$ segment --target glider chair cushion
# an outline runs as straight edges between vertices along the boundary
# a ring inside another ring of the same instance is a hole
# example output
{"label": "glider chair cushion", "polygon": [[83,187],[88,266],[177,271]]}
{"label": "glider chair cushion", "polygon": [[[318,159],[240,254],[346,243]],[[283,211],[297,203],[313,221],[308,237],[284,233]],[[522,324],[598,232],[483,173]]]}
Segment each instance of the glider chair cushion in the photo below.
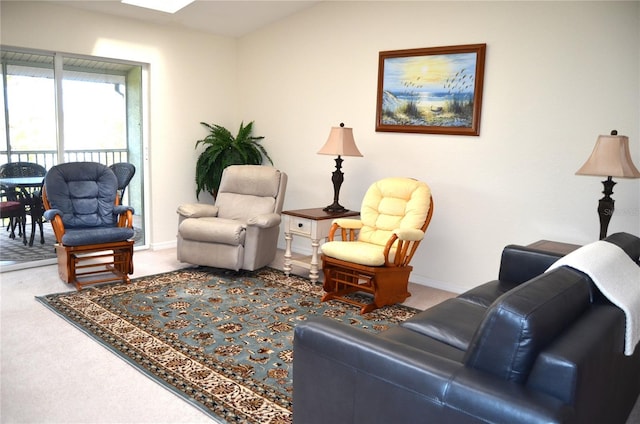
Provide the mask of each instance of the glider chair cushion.
{"label": "glider chair cushion", "polygon": [[[365,313],[380,307],[404,301],[410,294],[407,289],[409,275],[412,269],[409,264],[428,227],[433,211],[433,205],[430,188],[426,183],[408,178],[386,178],[371,185],[362,201],[360,219],[342,218],[334,220],[329,235],[329,241],[321,246],[325,282],[324,287],[326,293],[322,300],[336,299],[362,306],[361,313]],[[372,303],[363,303],[348,295],[358,291],[374,294]]]}
{"label": "glider chair cushion", "polygon": [[113,281],[129,282],[128,274],[133,273],[133,207],[116,205],[117,199],[118,181],[114,173],[105,165],[89,162],[71,162],[52,167],[46,174],[42,194],[45,209],[44,217],[51,222],[57,242],[55,246],[57,254],[59,275],[63,281],[73,284],[79,289],[87,285]]}
{"label": "glider chair cushion", "polygon": [[286,174],[274,168],[260,165],[231,165],[224,170],[215,204],[182,204],[177,210],[179,217],[177,241],[177,256],[179,261],[200,265],[237,270],[255,270],[271,263],[275,257],[282,209],[287,180]]}

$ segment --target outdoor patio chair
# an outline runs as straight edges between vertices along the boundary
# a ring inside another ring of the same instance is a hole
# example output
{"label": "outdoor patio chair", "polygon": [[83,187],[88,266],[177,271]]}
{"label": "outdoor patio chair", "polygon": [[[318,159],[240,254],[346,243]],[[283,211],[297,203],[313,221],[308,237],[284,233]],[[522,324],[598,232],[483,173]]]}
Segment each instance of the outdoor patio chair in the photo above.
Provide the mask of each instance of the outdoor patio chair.
{"label": "outdoor patio chair", "polygon": [[[25,206],[25,213],[31,217],[31,234],[29,244],[32,247],[35,233],[35,226],[39,225],[41,244],[45,243],[43,231],[42,214],[41,184],[37,187],[12,186],[8,188],[7,195],[9,199],[14,200],[21,198]],[[44,177],[46,173],[46,168],[40,164],[29,162],[11,162],[0,165],[0,178],[5,178]],[[7,230],[13,231],[17,225],[10,220]],[[19,229],[19,235],[22,236],[22,230],[26,228],[26,221]]]}
{"label": "outdoor patio chair", "polygon": [[136,169],[134,165],[130,163],[124,162],[116,163],[109,166],[116,176],[118,181],[118,197],[117,204],[121,204],[124,197],[125,190],[129,184],[134,175],[135,175]]}
{"label": "outdoor patio chair", "polygon": [[10,232],[9,238],[16,239],[15,229],[18,228],[18,236],[22,236],[24,245],[27,244],[25,227],[25,207],[20,194],[17,195],[13,190],[2,187],[0,187],[0,219],[9,219],[8,228]]}

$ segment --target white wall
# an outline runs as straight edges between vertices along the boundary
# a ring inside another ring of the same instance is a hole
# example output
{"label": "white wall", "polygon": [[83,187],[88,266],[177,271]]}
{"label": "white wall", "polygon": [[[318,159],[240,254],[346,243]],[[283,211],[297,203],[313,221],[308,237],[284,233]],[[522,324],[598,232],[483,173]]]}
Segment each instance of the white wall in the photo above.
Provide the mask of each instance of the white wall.
{"label": "white wall", "polygon": [[[335,166],[332,157],[316,155],[333,125],[343,122],[352,127],[363,158],[345,158],[341,204],[355,209],[370,182],[389,175],[407,175],[427,181],[434,191],[435,213],[428,233],[414,260],[413,281],[459,291],[495,278],[501,249],[507,243],[527,244],[542,238],[583,244],[597,239],[599,225],[595,208],[602,189],[600,178],[573,175],[589,155],[598,136],[614,129],[630,137],[633,160],[640,167],[640,2],[324,2],[238,40],[141,23],[46,3],[1,1],[0,42],[6,45],[135,60],[151,63],[151,241],[155,247],[175,243],[176,205],[194,199],[195,141],[205,134],[198,122],[213,122],[234,128],[242,121],[253,121],[276,165],[290,176],[285,205],[287,209],[323,206],[332,202],[330,175]],[[375,115],[378,51],[463,44],[487,43],[481,136],[465,137],[375,132]],[[619,180],[615,188],[616,209],[609,230],[640,234],[640,180]]]}
{"label": "white wall", "polygon": [[[590,154],[598,135],[615,130],[630,137],[635,164],[640,167],[640,23],[638,2],[389,2],[325,2],[239,40],[240,111],[244,120],[256,120],[256,132],[265,136],[265,145],[278,166],[290,174],[285,208],[304,208],[331,204],[333,194],[330,176],[335,164],[332,158],[315,154],[325,141],[331,127],[343,122],[352,127],[363,158],[346,157],[343,166],[345,178],[341,193],[341,204],[356,209],[369,183],[390,175],[411,176],[428,182],[433,189],[435,212],[426,238],[414,258],[412,280],[459,291],[496,277],[501,249],[508,243],[527,244],[543,238],[580,244],[598,240],[599,224],[596,209],[602,187],[601,178],[573,175]],[[480,137],[375,133],[375,110],[379,51],[475,43],[487,43],[481,130]],[[640,180],[619,180],[615,188],[616,209],[608,232],[624,231],[640,234]]]}
{"label": "white wall", "polygon": [[149,64],[149,102],[150,122],[149,135],[150,145],[148,159],[150,192],[147,210],[151,219],[151,228],[147,228],[152,247],[175,246],[177,220],[176,209],[178,204],[188,201],[195,201],[195,163],[198,153],[195,149],[195,141],[206,135],[206,130],[198,123],[214,121],[223,125],[235,125],[237,112],[236,91],[236,40],[198,32],[181,30],[98,14],[44,2],[1,2],[0,7],[0,42],[7,46],[30,48],[137,61]]}

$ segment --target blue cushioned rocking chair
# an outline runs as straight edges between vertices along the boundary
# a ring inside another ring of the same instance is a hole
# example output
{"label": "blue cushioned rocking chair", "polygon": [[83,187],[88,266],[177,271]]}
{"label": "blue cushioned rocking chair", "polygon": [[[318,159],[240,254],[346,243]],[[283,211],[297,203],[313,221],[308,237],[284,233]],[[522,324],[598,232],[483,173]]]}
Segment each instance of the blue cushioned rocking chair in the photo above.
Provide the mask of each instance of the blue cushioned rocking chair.
{"label": "blue cushioned rocking chair", "polygon": [[118,181],[113,171],[106,166],[98,163],[84,162],[74,162],[57,165],[51,168],[45,176],[43,191],[43,202],[46,210],[43,216],[52,224],[57,243],[55,247],[57,254],[59,275],[63,281],[75,285],[78,290],[87,285],[115,281],[130,282],[128,274],[133,273],[133,207],[116,205],[117,199]]}

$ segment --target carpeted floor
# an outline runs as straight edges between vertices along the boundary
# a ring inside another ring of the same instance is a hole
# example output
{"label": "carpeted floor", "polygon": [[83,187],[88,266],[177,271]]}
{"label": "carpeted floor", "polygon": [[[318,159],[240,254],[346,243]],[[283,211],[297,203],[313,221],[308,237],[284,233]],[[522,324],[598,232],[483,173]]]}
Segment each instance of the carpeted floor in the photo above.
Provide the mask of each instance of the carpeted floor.
{"label": "carpeted floor", "polygon": [[291,423],[292,357],[293,327],[313,315],[324,315],[369,331],[378,332],[413,315],[418,310],[401,305],[381,309],[361,316],[358,307],[335,301],[320,303],[322,288],[306,279],[294,276],[287,277],[280,271],[268,268],[259,271],[238,273],[207,268],[183,270],[137,279],[129,285],[108,285],[82,291],[39,297],[40,301],[141,371],[210,415],[228,422],[265,423]]}
{"label": "carpeted floor", "polygon": [[[0,422],[14,423],[107,424],[211,424],[217,421],[155,382],[42,305],[33,297],[74,289],[58,279],[56,264],[0,273],[0,414]],[[156,250],[142,250],[135,253],[135,278],[181,269],[188,266],[177,261],[175,248]],[[404,304],[420,309],[425,309],[456,295],[410,282],[411,297]],[[626,423],[640,424],[640,399]],[[280,249],[271,267],[282,269],[284,251]],[[307,276],[309,271],[294,265],[294,273]]]}

